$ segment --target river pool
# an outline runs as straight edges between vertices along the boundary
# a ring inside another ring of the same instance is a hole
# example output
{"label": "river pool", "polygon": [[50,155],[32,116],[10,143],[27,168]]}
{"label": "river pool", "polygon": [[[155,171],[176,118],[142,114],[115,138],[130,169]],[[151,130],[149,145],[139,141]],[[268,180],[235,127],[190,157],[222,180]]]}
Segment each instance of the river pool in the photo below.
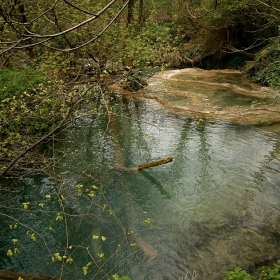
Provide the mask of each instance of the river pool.
{"label": "river pool", "polygon": [[[226,271],[238,266],[251,268],[265,261],[274,260],[280,257],[280,182],[279,137],[280,127],[276,125],[272,127],[240,126],[221,121],[213,122],[201,121],[168,112],[156,100],[141,98],[136,100],[125,96],[117,95],[110,98],[111,109],[119,116],[95,115],[84,117],[73,127],[63,133],[55,144],[55,158],[58,164],[52,168],[49,176],[43,174],[28,178],[1,181],[1,213],[0,269],[33,274],[56,276],[67,280],[80,279],[106,279],[114,274],[121,276],[128,275],[132,280],[169,279],[192,279],[196,274],[198,279],[222,279]],[[174,160],[170,163],[136,172],[126,172],[123,167],[133,167],[162,158],[168,156],[174,156]],[[9,249],[13,252],[13,256],[8,256]]]}

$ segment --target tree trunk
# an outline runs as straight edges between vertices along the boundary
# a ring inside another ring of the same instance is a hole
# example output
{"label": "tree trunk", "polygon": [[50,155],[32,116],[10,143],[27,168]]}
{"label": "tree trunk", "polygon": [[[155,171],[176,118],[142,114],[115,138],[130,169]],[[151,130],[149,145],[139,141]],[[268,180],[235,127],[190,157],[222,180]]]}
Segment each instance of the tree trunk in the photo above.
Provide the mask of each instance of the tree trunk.
{"label": "tree trunk", "polygon": [[144,9],[143,5],[143,1],[145,0],[139,0],[139,4],[138,17],[138,23],[139,27],[141,27],[143,23],[143,7]]}
{"label": "tree trunk", "polygon": [[130,0],[129,4],[128,2],[128,7],[127,20],[127,24],[131,24],[133,20],[133,12],[134,8],[135,0]]}
{"label": "tree trunk", "polygon": [[239,50],[235,48],[229,44],[227,44],[224,46],[235,53],[239,53],[243,55],[252,59],[256,58],[255,57],[255,55],[245,51]]}

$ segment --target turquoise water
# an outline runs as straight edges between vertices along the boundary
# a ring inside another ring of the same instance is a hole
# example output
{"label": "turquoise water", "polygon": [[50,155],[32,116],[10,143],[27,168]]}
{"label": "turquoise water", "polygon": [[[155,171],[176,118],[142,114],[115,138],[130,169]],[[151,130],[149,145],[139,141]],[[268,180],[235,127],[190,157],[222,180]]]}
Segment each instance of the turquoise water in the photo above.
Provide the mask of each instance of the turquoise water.
{"label": "turquoise water", "polygon": [[[160,106],[155,106],[154,101],[142,99],[137,102],[124,97],[116,97],[112,104],[112,110],[122,117],[93,116],[84,117],[73,128],[63,132],[56,144],[55,158],[59,163],[51,169],[49,175],[37,175],[31,178],[1,181],[0,221],[1,225],[0,257],[0,269],[61,277],[65,279],[106,279],[116,273],[121,276],[127,275],[134,279],[190,279],[195,272],[199,279],[222,279],[226,271],[237,266],[252,267],[262,261],[274,259],[280,256],[279,241],[280,200],[279,157],[278,148],[279,138],[278,127],[272,129],[236,126],[223,122],[197,124],[194,120],[164,112]],[[137,172],[127,172],[120,167],[133,167],[171,155],[175,157],[174,162]],[[66,259],[74,258],[72,264],[50,259],[58,253]],[[21,251],[11,257],[6,252],[17,248]],[[36,241],[31,240],[32,233],[36,236]],[[23,208],[28,201],[28,210]],[[15,245],[11,239],[18,239]]]}

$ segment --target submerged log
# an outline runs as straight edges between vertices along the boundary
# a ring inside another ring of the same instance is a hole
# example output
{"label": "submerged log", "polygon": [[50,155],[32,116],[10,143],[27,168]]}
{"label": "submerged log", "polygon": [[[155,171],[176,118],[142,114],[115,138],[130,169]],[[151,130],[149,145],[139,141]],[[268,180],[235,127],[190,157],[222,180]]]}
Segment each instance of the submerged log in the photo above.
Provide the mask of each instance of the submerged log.
{"label": "submerged log", "polygon": [[134,231],[134,236],[136,243],[139,247],[145,254],[149,259],[154,259],[156,258],[158,254],[155,248],[152,247],[149,243],[145,242],[139,233],[135,232]]}
{"label": "submerged log", "polygon": [[45,276],[33,275],[26,274],[20,273],[15,273],[13,272],[0,270],[0,279],[15,280],[21,279],[26,280],[60,280],[61,278]]}

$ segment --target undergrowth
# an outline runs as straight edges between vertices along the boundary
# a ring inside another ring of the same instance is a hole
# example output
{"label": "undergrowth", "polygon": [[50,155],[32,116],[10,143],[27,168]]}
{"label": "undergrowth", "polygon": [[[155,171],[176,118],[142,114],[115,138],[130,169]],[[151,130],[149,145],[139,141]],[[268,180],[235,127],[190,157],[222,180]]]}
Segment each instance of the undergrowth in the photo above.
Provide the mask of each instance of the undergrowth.
{"label": "undergrowth", "polygon": [[222,279],[225,280],[275,280],[280,279],[280,260],[279,260],[275,263],[274,263],[272,267],[270,266],[262,266],[259,271],[259,275],[258,276],[254,276],[250,274],[243,269],[237,266],[232,271],[228,271],[225,278]]}
{"label": "undergrowth", "polygon": [[75,94],[74,90],[68,92],[62,80],[57,80],[53,77],[48,76],[42,69],[30,68],[25,69],[7,68],[0,70],[0,156],[2,160],[0,166],[0,170],[4,170],[8,162],[14,158],[20,153],[37,141],[43,135],[55,128],[67,115]]}
{"label": "undergrowth", "polygon": [[263,49],[257,53],[256,57],[254,61],[248,62],[244,68],[244,73],[254,82],[255,82],[278,89],[280,88],[280,39],[274,41]]}
{"label": "undergrowth", "polygon": [[38,69],[34,69],[29,67],[30,68],[23,69],[11,68],[13,69],[5,68],[0,70],[0,101],[6,98],[10,98],[14,96],[18,96],[24,92],[31,94],[35,93],[39,89],[40,85],[48,84],[48,78],[46,75],[46,73]]}

